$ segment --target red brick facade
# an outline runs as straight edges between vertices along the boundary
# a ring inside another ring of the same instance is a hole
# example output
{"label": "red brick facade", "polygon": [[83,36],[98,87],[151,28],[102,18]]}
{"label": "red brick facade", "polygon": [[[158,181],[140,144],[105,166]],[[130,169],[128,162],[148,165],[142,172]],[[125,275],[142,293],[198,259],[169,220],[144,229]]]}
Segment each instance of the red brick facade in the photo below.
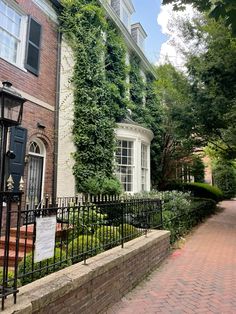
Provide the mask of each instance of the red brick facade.
{"label": "red brick facade", "polygon": [[[57,40],[57,25],[35,4],[30,0],[18,0],[17,2],[20,8],[25,14],[33,17],[41,26],[42,31],[41,34],[40,57],[39,62],[39,75],[37,76],[25,70],[23,70],[0,58],[0,81],[9,80],[13,85],[16,88],[21,92],[26,93],[35,98],[25,102],[23,116],[22,127],[26,128],[28,132],[26,150],[26,155],[27,157],[30,141],[34,138],[39,138],[44,143],[46,150],[46,160],[44,172],[45,173],[44,182],[44,193],[52,193],[53,185],[53,166],[54,144],[54,109],[56,105],[56,97],[57,53],[58,49]],[[24,182],[26,186],[27,178],[27,172],[28,166],[26,157]],[[42,124],[46,128],[38,128],[37,123]]]}

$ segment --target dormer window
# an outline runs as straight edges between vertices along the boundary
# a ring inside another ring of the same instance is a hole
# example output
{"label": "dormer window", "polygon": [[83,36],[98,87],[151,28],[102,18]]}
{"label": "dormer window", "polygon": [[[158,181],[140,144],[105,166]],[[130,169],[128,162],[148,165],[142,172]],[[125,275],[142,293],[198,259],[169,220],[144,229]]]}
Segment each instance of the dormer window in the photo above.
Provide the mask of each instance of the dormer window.
{"label": "dormer window", "polygon": [[140,23],[136,23],[131,25],[131,35],[133,39],[140,48],[144,51],[145,45],[145,40],[147,36],[146,32],[145,31]]}
{"label": "dormer window", "polygon": [[129,29],[130,29],[130,18],[129,13],[125,7],[122,7],[121,12],[121,19],[125,26]]}
{"label": "dormer window", "polygon": [[128,30],[130,33],[131,31],[131,17],[135,10],[134,11],[134,7],[132,3],[132,0],[111,0],[111,6],[116,13],[119,17],[122,22]]}

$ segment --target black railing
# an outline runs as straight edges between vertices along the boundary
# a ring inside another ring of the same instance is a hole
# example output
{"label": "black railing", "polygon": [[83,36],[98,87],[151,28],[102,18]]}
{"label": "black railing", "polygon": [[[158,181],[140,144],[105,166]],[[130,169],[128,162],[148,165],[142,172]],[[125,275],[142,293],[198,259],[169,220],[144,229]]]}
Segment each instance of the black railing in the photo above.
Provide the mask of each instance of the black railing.
{"label": "black railing", "polygon": [[[2,311],[4,308],[4,304],[5,298],[9,295],[13,294],[14,298],[14,303],[16,303],[16,295],[18,291],[17,287],[18,285],[17,276],[18,278],[18,269],[19,239],[18,235],[20,230],[21,206],[22,192],[17,193],[7,192],[0,192],[0,268],[1,266],[0,275],[0,297],[2,301]],[[11,240],[11,231],[14,227],[15,237],[13,241]],[[13,242],[13,249],[11,244]]]}
{"label": "black railing", "polygon": [[[12,208],[14,199],[9,197],[5,211],[7,213],[6,217],[2,214],[3,219],[2,226],[2,236],[4,233],[4,240],[1,236],[5,254],[2,257],[3,272],[2,281],[2,309],[4,306],[4,300],[8,294],[13,294],[16,300],[17,286],[20,284],[24,285],[35,280],[72,264],[82,261],[86,264],[88,258],[120,244],[124,248],[125,242],[141,235],[147,234],[149,228],[162,228],[162,209],[160,200],[156,199],[137,199],[135,198],[123,199],[113,196],[100,197],[73,198],[51,203],[49,199],[37,206],[33,209],[28,207],[22,210],[18,199],[14,211]],[[3,199],[1,199],[1,204],[3,204]]]}

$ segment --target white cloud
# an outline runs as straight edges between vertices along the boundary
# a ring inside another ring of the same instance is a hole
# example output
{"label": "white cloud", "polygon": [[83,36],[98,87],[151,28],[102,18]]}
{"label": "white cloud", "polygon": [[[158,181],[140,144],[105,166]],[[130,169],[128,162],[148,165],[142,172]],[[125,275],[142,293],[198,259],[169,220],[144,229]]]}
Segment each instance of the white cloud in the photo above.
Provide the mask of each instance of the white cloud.
{"label": "white cloud", "polygon": [[185,60],[184,56],[181,51],[186,50],[191,47],[191,43],[185,43],[182,38],[180,31],[178,28],[178,24],[184,21],[193,19],[194,16],[196,16],[196,11],[190,6],[186,6],[186,11],[173,11],[172,5],[164,5],[166,6],[161,6],[161,10],[157,18],[157,22],[161,27],[162,33],[170,37],[165,43],[163,43],[161,47],[159,61],[158,59],[157,64],[162,64],[167,62],[171,62],[175,66],[181,69],[184,67]]}

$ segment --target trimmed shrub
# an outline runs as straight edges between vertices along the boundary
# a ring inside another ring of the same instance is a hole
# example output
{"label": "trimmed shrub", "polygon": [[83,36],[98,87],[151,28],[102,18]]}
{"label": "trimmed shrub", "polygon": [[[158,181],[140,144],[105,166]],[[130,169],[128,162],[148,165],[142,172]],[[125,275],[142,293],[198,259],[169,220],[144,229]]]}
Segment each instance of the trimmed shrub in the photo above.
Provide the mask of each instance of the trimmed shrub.
{"label": "trimmed shrub", "polygon": [[235,169],[232,165],[224,163],[217,163],[213,168],[213,175],[215,184],[222,190],[225,198],[229,199],[235,196],[236,194],[236,173]]}
{"label": "trimmed shrub", "polygon": [[[12,271],[8,270],[8,283],[7,287],[9,288],[13,288],[14,284],[14,271]],[[0,269],[0,285],[2,285],[3,281],[3,269]],[[21,286],[21,282],[18,278],[17,283],[17,287],[20,287]]]}
{"label": "trimmed shrub", "polygon": [[193,183],[178,183],[174,182],[176,183],[171,183],[166,186],[166,190],[175,190],[182,191],[187,192],[185,191],[190,191],[193,197],[198,197],[212,199],[218,202],[219,201],[223,199],[223,193],[218,187],[209,185],[210,184],[204,183],[197,183],[199,182]]}
{"label": "trimmed shrub", "polygon": [[116,178],[106,178],[102,183],[102,194],[107,195],[118,195],[122,193],[122,186],[118,179]]}
{"label": "trimmed shrub", "polygon": [[121,235],[120,234],[119,229],[118,227],[110,226],[101,226],[101,228],[97,229],[95,234],[94,236],[99,239],[105,249],[108,249],[113,247],[119,244],[120,242]]}
{"label": "trimmed shrub", "polygon": [[133,226],[129,224],[124,224],[123,227],[123,235],[122,232],[122,225],[119,226],[119,230],[121,237],[123,236],[124,241],[128,241],[135,238],[140,235],[140,233],[138,229]]}
{"label": "trimmed shrub", "polygon": [[187,190],[188,189],[190,189],[194,196],[195,197],[199,197],[211,199],[217,201],[219,201],[223,199],[223,193],[217,186],[213,186],[206,183],[190,183],[186,185]]}
{"label": "trimmed shrub", "polygon": [[92,235],[80,235],[80,236],[70,242],[68,246],[68,253],[69,255],[72,259],[73,263],[81,261],[85,258],[84,257],[88,258],[97,254],[103,251],[102,245],[97,237]]}
{"label": "trimmed shrub", "polygon": [[94,205],[95,206],[82,207],[81,210],[77,209],[71,209],[69,215],[69,224],[73,226],[73,231],[72,229],[69,233],[69,240],[76,238],[80,235],[85,234],[93,234],[101,225],[105,223],[107,216],[106,214],[102,214],[99,209]]}
{"label": "trimmed shrub", "polygon": [[[26,284],[43,277],[49,274],[64,268],[71,265],[71,260],[67,258],[66,252],[58,248],[56,248],[54,257],[52,258],[41,261],[42,262],[33,263],[33,258],[32,253],[29,253],[26,257],[24,262],[24,258],[19,264],[19,266],[18,270],[19,276],[23,276],[21,280],[22,284]],[[52,265],[56,263],[58,263],[56,265]],[[24,275],[28,273],[30,274],[28,275]]]}

